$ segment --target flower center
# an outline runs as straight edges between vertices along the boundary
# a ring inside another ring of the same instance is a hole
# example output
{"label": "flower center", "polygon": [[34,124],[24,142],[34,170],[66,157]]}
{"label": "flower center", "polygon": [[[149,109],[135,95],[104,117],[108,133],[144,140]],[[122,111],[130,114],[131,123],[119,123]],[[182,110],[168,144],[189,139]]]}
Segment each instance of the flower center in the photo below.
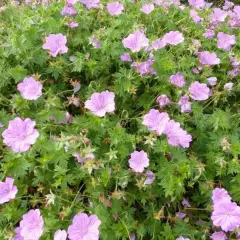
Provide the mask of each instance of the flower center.
{"label": "flower center", "polygon": [[83,235],[86,235],[88,233],[88,229],[84,229],[83,231]]}

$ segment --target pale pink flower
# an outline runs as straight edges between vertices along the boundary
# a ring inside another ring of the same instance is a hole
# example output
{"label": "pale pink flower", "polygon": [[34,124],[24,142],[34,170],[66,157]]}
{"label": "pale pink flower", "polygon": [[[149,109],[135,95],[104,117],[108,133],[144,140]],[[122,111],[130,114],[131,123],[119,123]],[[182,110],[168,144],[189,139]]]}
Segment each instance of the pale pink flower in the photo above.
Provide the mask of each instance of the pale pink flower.
{"label": "pale pink flower", "polygon": [[181,203],[183,203],[181,204],[185,207],[191,208],[191,206],[188,200],[184,198]]}
{"label": "pale pink flower", "polygon": [[174,121],[175,120],[170,120],[167,124],[167,125],[163,133],[167,135],[168,139],[168,143],[173,146],[178,147],[176,146],[181,146],[185,148],[188,148],[190,145],[191,140],[192,142],[192,136],[188,134],[187,133],[187,132],[181,128],[179,123]]}
{"label": "pale pink flower", "polygon": [[130,233],[130,240],[135,240],[136,238],[136,237],[135,233]]}
{"label": "pale pink flower", "polygon": [[176,212],[176,217],[180,218],[178,219],[182,219],[187,215],[185,213],[181,212]]}
{"label": "pale pink flower", "polygon": [[131,158],[129,160],[129,164],[131,168],[132,168],[134,172],[137,172],[142,173],[144,170],[144,168],[149,166],[149,160],[147,154],[147,153],[142,150],[143,151],[135,151],[132,153],[131,154]]}
{"label": "pale pink flower", "polygon": [[75,28],[79,26],[80,25],[76,22],[71,22],[71,23],[67,25],[71,28]]}
{"label": "pale pink flower", "polygon": [[196,81],[195,82],[191,84],[189,88],[190,96],[193,99],[199,101],[207,100],[208,99],[210,94],[210,90],[207,85],[203,83],[198,83],[200,82]]}
{"label": "pale pink flower", "polygon": [[158,110],[152,109],[151,109],[148,114],[144,115],[143,122],[142,121],[143,125],[144,125],[148,127],[148,130],[153,131],[157,131],[155,132],[159,135],[161,135],[165,129],[167,124],[170,119],[167,113],[163,112],[161,114]]}
{"label": "pale pink flower", "polygon": [[45,38],[45,42],[42,47],[44,48],[42,49],[50,50],[50,55],[54,57],[55,57],[59,54],[63,54],[68,52],[68,48],[66,46],[67,40],[66,36],[65,36],[61,34],[50,34],[49,36]]}
{"label": "pale pink flower", "polygon": [[73,5],[79,1],[80,0],[67,0],[67,4]]}
{"label": "pale pink flower", "polygon": [[196,24],[200,24],[202,21],[203,20],[198,14],[195,10],[190,10],[190,15],[192,19]]}
{"label": "pale pink flower", "polygon": [[68,238],[71,240],[98,240],[99,238],[99,226],[101,225],[101,221],[99,219],[96,215],[92,215],[88,216],[88,215],[84,213],[80,213],[76,215],[75,215],[71,224],[68,229]]}
{"label": "pale pink flower", "polygon": [[177,240],[191,240],[189,238],[185,238],[181,236],[176,239]]}
{"label": "pale pink flower", "polygon": [[190,6],[200,9],[204,8],[206,6],[206,2],[203,0],[188,0],[188,1],[190,5]]}
{"label": "pale pink flower", "polygon": [[237,61],[239,60],[235,57],[230,57],[231,64],[233,68],[239,67],[240,65],[240,61]]}
{"label": "pale pink flower", "polygon": [[218,232],[215,232],[209,237],[213,240],[227,240],[227,238],[226,234],[222,231]]}
{"label": "pale pink flower", "polygon": [[112,2],[107,4],[107,9],[110,15],[115,16],[113,15],[118,16],[119,16],[122,12],[124,8],[122,4],[118,2]]}
{"label": "pale pink flower", "polygon": [[228,51],[231,50],[232,46],[232,45],[236,44],[236,36],[234,35],[229,35],[222,32],[219,32],[217,36],[218,37],[218,41],[217,44],[218,48],[223,49]]}
{"label": "pale pink flower", "polygon": [[154,4],[150,3],[145,5],[139,10],[148,15],[149,14],[154,10]]}
{"label": "pale pink flower", "polygon": [[39,135],[39,133],[34,127],[37,123],[28,118],[24,120],[18,117],[14,118],[16,119],[10,121],[9,124],[8,129],[7,129],[2,133],[3,139],[4,144],[5,144],[10,147],[11,147],[14,152],[24,152],[28,150],[36,141]]}
{"label": "pale pink flower", "polygon": [[25,77],[22,83],[19,83],[17,87],[23,98],[29,100],[35,100],[39,98],[42,94],[42,84],[38,81],[37,81],[32,77]]}
{"label": "pale pink flower", "polygon": [[228,201],[223,201],[215,206],[211,218],[213,222],[214,225],[221,228],[224,232],[233,231],[240,226],[240,207],[238,207],[236,203]]}
{"label": "pale pink flower", "polygon": [[64,16],[68,16],[75,17],[77,15],[77,11],[71,4],[67,4],[67,6],[66,4],[61,12],[61,15]]}
{"label": "pale pink flower", "polygon": [[57,230],[54,235],[54,240],[66,240],[67,238],[67,232],[64,230]]}
{"label": "pale pink flower", "polygon": [[232,82],[228,82],[230,83],[226,83],[224,86],[224,89],[229,90],[229,91],[232,90],[233,84]]}
{"label": "pale pink flower", "polygon": [[178,31],[170,31],[169,33],[165,34],[162,40],[164,41],[162,42],[164,42],[171,45],[177,45],[183,42],[184,41],[184,37],[183,37],[182,33],[181,33]]}
{"label": "pale pink flower", "polygon": [[90,45],[91,43],[93,47],[97,49],[101,48],[101,45],[99,40],[93,36],[92,35],[89,39]]}
{"label": "pale pink flower", "polygon": [[206,51],[202,52],[199,52],[198,54],[200,59],[200,63],[203,65],[210,65],[208,66],[216,65],[220,63],[220,59],[217,57],[216,53],[213,52],[213,53]]}
{"label": "pale pink flower", "polygon": [[140,30],[138,30],[128,36],[127,38],[124,38],[122,42],[125,48],[129,48],[132,52],[138,52],[143,48],[148,46],[149,45],[149,41],[146,37],[144,33]]}
{"label": "pale pink flower", "polygon": [[141,76],[144,76],[150,74],[156,75],[156,71],[152,68],[152,64],[154,63],[154,60],[149,58],[147,61],[139,63],[137,62],[133,62],[131,65],[131,66],[136,68],[137,72],[140,73]]}
{"label": "pale pink flower", "polygon": [[153,183],[155,179],[155,176],[153,172],[151,171],[146,171],[146,174],[145,174],[147,177],[145,181],[144,182],[145,185],[149,185]]}
{"label": "pale pink flower", "polygon": [[215,35],[215,34],[214,30],[210,29],[206,29],[205,34],[204,32],[203,36],[208,39],[212,39]]}
{"label": "pale pink flower", "polygon": [[211,86],[212,86],[216,85],[217,81],[217,78],[215,77],[209,77],[211,78],[207,78],[207,80]]}
{"label": "pale pink flower", "polygon": [[44,222],[39,210],[40,209],[35,209],[37,210],[30,210],[28,213],[24,214],[20,223],[20,229],[21,227],[20,235],[24,238],[22,239],[31,240],[33,239],[36,240],[40,239],[40,238],[43,233],[44,226]]}
{"label": "pale pink flower", "polygon": [[210,17],[210,20],[212,24],[217,24],[225,21],[225,19],[227,16],[227,12],[224,12],[226,11],[219,9],[221,8],[214,8],[212,13]]}
{"label": "pale pink flower", "polygon": [[81,3],[85,5],[87,9],[98,9],[100,6],[100,0],[80,0]]}
{"label": "pale pink flower", "polygon": [[181,73],[176,73],[178,74],[171,75],[169,79],[170,82],[174,85],[178,87],[182,88],[185,84],[186,83],[184,77]]}
{"label": "pale pink flower", "polygon": [[215,188],[212,193],[212,198],[214,205],[219,203],[222,202],[227,201],[231,201],[231,198],[227,191],[223,188]]}
{"label": "pale pink flower", "polygon": [[86,161],[77,153],[73,153],[72,156],[74,156],[77,160],[79,163],[83,163]]}
{"label": "pale pink flower", "polygon": [[125,53],[120,56],[121,61],[126,62],[131,62],[132,61],[131,57],[129,53]]}
{"label": "pale pink flower", "polygon": [[169,96],[167,96],[163,94],[159,96],[156,101],[157,101],[157,102],[162,109],[163,107],[168,105],[172,103],[171,102],[168,97]]}
{"label": "pale pink flower", "polygon": [[181,111],[182,113],[187,112],[191,112],[191,102],[189,102],[189,98],[188,96],[185,96],[181,97],[181,98],[178,103],[181,107]]}
{"label": "pale pink flower", "polygon": [[223,10],[228,10],[234,6],[234,3],[229,1],[225,0],[223,7]]}
{"label": "pale pink flower", "polygon": [[165,47],[167,43],[165,42],[161,39],[157,39],[153,41],[152,44],[152,48],[155,50],[161,49]]}
{"label": "pale pink flower", "polygon": [[5,182],[0,182],[0,204],[2,204],[8,202],[13,199],[14,199],[18,191],[17,187],[13,185],[14,179],[12,178],[8,178],[8,176],[5,180]]}
{"label": "pale pink flower", "polygon": [[24,238],[20,235],[21,229],[22,228],[18,227],[15,229],[15,234],[16,234],[14,238],[12,239],[15,240],[24,240]]}
{"label": "pale pink flower", "polygon": [[92,94],[91,99],[86,101],[85,104],[85,108],[89,109],[94,115],[101,117],[105,116],[106,113],[109,113],[114,112],[115,108],[115,103],[114,101],[115,95],[113,92],[105,91],[104,92]]}

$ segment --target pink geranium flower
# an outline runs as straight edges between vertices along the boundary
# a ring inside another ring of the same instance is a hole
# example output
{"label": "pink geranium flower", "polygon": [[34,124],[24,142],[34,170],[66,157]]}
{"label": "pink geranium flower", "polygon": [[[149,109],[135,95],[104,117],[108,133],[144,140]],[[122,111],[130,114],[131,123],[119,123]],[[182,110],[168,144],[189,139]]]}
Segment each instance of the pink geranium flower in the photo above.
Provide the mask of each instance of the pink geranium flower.
{"label": "pink geranium flower", "polygon": [[19,83],[17,87],[23,98],[29,100],[35,100],[39,98],[42,94],[42,84],[38,81],[37,81],[32,77],[25,77],[22,83]]}
{"label": "pink geranium flower", "polygon": [[190,5],[190,6],[200,9],[205,7],[206,6],[206,2],[203,0],[188,0],[188,1]]}
{"label": "pink geranium flower", "polygon": [[98,49],[101,48],[101,45],[99,40],[93,36],[92,35],[89,39],[90,44],[92,44],[94,48]]}
{"label": "pink geranium flower", "polygon": [[149,14],[154,10],[154,4],[150,3],[145,5],[139,10],[148,15]]}
{"label": "pink geranium flower", "polygon": [[93,47],[97,49],[101,48],[101,43],[100,42],[96,37],[92,36],[89,38],[89,43],[92,44]]}
{"label": "pink geranium flower", "polygon": [[122,43],[125,48],[129,48],[132,52],[138,52],[143,48],[148,46],[149,44],[149,40],[147,39],[145,35],[141,30],[138,30],[128,36],[127,38],[123,39]]}
{"label": "pink geranium flower", "polygon": [[66,4],[68,5],[64,6],[63,10],[61,11],[61,15],[64,16],[68,16],[75,17],[77,14],[77,10],[70,4]]}
{"label": "pink geranium flower", "polygon": [[100,0],[80,0],[81,3],[86,6],[87,9],[98,9],[100,6]]}
{"label": "pink geranium flower", "polygon": [[216,204],[220,204],[218,203],[226,201],[231,201],[231,197],[228,193],[224,188],[215,188],[212,193],[212,198],[214,205]]}
{"label": "pink geranium flower", "polygon": [[183,37],[182,33],[181,33],[178,31],[170,31],[169,33],[165,34],[162,40],[164,42],[171,45],[177,45],[183,42],[184,41],[184,37]]}
{"label": "pink geranium flower", "polygon": [[7,146],[11,147],[14,152],[24,152],[28,150],[29,150],[30,146],[34,144],[39,135],[39,133],[34,127],[37,123],[28,118],[24,120],[18,117],[13,120],[12,119],[9,123],[8,129],[7,129],[2,133],[3,139],[4,137],[3,141]]}
{"label": "pink geranium flower", "polygon": [[124,8],[122,4],[118,2],[112,2],[107,4],[107,9],[110,15],[115,16],[113,15],[117,16],[121,14]]}
{"label": "pink geranium flower", "polygon": [[157,102],[162,109],[163,107],[168,105],[172,103],[171,102],[168,97],[169,96],[167,96],[163,94],[161,95],[157,98]]}
{"label": "pink geranium flower", "polygon": [[226,11],[219,9],[221,8],[214,8],[212,13],[210,17],[210,19],[211,23],[215,25],[219,23],[224,22],[226,17],[227,17],[227,12],[224,12]]}
{"label": "pink geranium flower", "polygon": [[71,22],[71,23],[67,25],[71,28],[75,28],[79,26],[80,25],[76,22]]}
{"label": "pink geranium flower", "polygon": [[182,203],[183,206],[189,208],[191,208],[191,206],[188,200],[184,198],[181,203]]}
{"label": "pink geranium flower", "polygon": [[15,234],[16,234],[14,238],[12,239],[15,240],[24,240],[21,236],[20,234],[21,230],[20,226],[19,228],[18,226],[15,230]]}
{"label": "pink geranium flower", "polygon": [[203,36],[208,39],[212,39],[215,35],[215,34],[214,30],[210,29],[206,29],[205,34],[204,32]]}
{"label": "pink geranium flower", "polygon": [[182,219],[187,215],[185,213],[181,212],[176,212],[176,217],[180,218],[178,219]]}
{"label": "pink geranium flower", "polygon": [[218,232],[214,232],[211,236],[211,239],[214,240],[227,240],[227,238],[226,234],[222,231]]}
{"label": "pink geranium flower", "polygon": [[68,230],[68,238],[71,240],[87,240],[89,239],[94,240],[98,240],[99,238],[99,227],[101,223],[101,222],[97,216],[96,215],[92,215],[88,216],[88,215],[84,213],[81,213],[74,216],[72,223],[69,227]]}
{"label": "pink geranium flower", "polygon": [[142,150],[143,151],[135,151],[132,153],[131,154],[131,158],[129,160],[129,164],[131,168],[132,168],[134,172],[137,172],[142,173],[144,170],[144,168],[149,166],[149,160],[147,154],[147,153]]}
{"label": "pink geranium flower", "polygon": [[154,64],[154,60],[152,59],[148,59],[147,61],[139,63],[135,62],[132,63],[131,66],[136,68],[137,72],[140,73],[141,76],[145,76],[146,75],[151,74],[155,75],[156,73],[156,72],[152,67],[153,62]]}
{"label": "pink geranium flower", "polygon": [[86,161],[77,153],[73,153],[72,156],[74,156],[77,160],[79,163],[83,163]]}
{"label": "pink geranium flower", "polygon": [[233,231],[240,226],[240,207],[238,207],[236,203],[229,201],[224,201],[219,204],[217,204],[214,206],[214,210],[212,214],[211,219],[213,220],[213,224],[218,227],[221,227],[222,230],[226,232],[231,231]]}
{"label": "pink geranium flower", "polygon": [[217,78],[215,77],[209,77],[211,78],[207,78],[208,83],[212,86],[216,85],[217,81]]}
{"label": "pink geranium flower", "polygon": [[224,86],[224,89],[229,90],[231,90],[233,86],[233,83],[232,82],[228,82],[230,83],[226,83]]}
{"label": "pink geranium flower", "polygon": [[181,236],[176,239],[177,240],[191,240],[189,238],[185,238]]}
{"label": "pink geranium flower", "polygon": [[153,131],[157,131],[155,132],[159,135],[161,135],[165,129],[167,124],[170,119],[167,113],[163,112],[161,114],[158,110],[152,109],[151,109],[148,114],[144,115],[143,120],[143,125],[147,126],[148,130]]}
{"label": "pink geranium flower", "polygon": [[199,52],[198,54],[200,59],[200,63],[204,65],[210,65],[208,66],[216,65],[220,63],[220,59],[217,57],[216,53],[213,52],[213,53],[206,51],[202,52]]}
{"label": "pink geranium flower", "polygon": [[188,96],[185,96],[181,97],[178,103],[181,107],[181,111],[182,113],[187,112],[191,112],[191,102],[189,102],[189,98]]}
{"label": "pink geranium flower", "polygon": [[67,0],[67,4],[72,4],[72,5],[78,2],[80,0]]}
{"label": "pink geranium flower", "polygon": [[208,99],[210,94],[210,90],[207,85],[203,83],[198,83],[200,82],[196,81],[195,82],[191,84],[189,88],[190,96],[193,99],[199,101],[207,100]]}
{"label": "pink geranium flower", "polygon": [[14,179],[12,178],[8,178],[8,176],[5,180],[5,182],[0,182],[0,204],[2,204],[8,202],[13,199],[14,199],[18,191],[17,187],[13,185]]}
{"label": "pink geranium flower", "polygon": [[167,43],[162,39],[157,39],[153,41],[152,44],[152,48],[155,50],[161,49],[165,47]]}
{"label": "pink geranium flower", "polygon": [[196,24],[200,24],[201,23],[203,19],[200,17],[199,17],[198,13],[194,10],[190,10],[190,15],[192,19]]}
{"label": "pink geranium flower", "polygon": [[223,7],[224,10],[228,10],[234,6],[234,3],[229,1],[225,0]]}
{"label": "pink geranium flower", "polygon": [[105,116],[106,113],[109,113],[114,112],[115,108],[115,103],[114,101],[115,95],[113,92],[105,91],[106,92],[96,93],[92,94],[91,99],[86,101],[85,104],[85,108],[89,109],[94,115],[101,117]]}
{"label": "pink geranium flower", "polygon": [[131,62],[132,61],[131,57],[129,53],[125,53],[120,56],[121,61],[126,62]]}
{"label": "pink geranium flower", "polygon": [[64,230],[57,230],[54,235],[54,240],[66,240],[67,238],[67,232]]}
{"label": "pink geranium flower", "polygon": [[39,210],[40,209],[35,209],[37,210],[31,210],[26,214],[24,214],[22,219],[20,223],[20,229],[21,227],[20,234],[22,238],[23,236],[23,239],[32,239],[36,240],[40,239],[40,238],[43,233],[44,226],[44,222]]}
{"label": "pink geranium flower", "polygon": [[219,32],[217,36],[218,38],[218,42],[217,44],[218,48],[223,49],[228,51],[231,50],[232,46],[232,45],[236,44],[236,36],[234,35],[229,35],[222,32]]}
{"label": "pink geranium flower", "polygon": [[50,55],[54,57],[55,57],[59,54],[63,54],[68,52],[68,49],[66,45],[67,41],[67,37],[61,34],[50,34],[49,36],[45,38],[45,44],[42,45],[43,49],[50,50]]}
{"label": "pink geranium flower", "polygon": [[144,182],[145,185],[149,185],[153,183],[155,179],[155,176],[153,172],[151,171],[147,171],[145,175],[147,176],[146,180]]}
{"label": "pink geranium flower", "polygon": [[188,134],[187,133],[186,131],[181,128],[179,123],[174,121],[175,120],[170,120],[167,124],[167,125],[163,133],[167,135],[168,139],[168,143],[173,146],[181,146],[185,148],[188,148],[192,140],[192,136]]}
{"label": "pink geranium flower", "polygon": [[181,73],[176,73],[178,74],[171,75],[169,79],[170,82],[174,85],[178,87],[182,88],[185,84],[186,83],[184,77]]}

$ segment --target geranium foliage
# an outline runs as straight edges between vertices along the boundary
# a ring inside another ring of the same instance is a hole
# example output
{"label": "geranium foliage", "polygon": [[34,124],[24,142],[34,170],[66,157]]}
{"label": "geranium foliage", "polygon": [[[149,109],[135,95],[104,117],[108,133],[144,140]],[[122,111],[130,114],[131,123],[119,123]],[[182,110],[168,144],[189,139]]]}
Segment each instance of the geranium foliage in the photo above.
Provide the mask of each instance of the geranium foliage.
{"label": "geranium foliage", "polygon": [[240,225],[240,161],[240,93],[239,89],[240,61],[240,7],[227,1],[222,8],[214,8],[203,0],[189,0],[189,4],[182,5],[176,0],[157,0],[148,2],[125,0],[117,2],[93,0],[46,1],[26,1],[20,4],[9,4],[0,13],[0,218],[0,239],[67,239],[73,240],[100,239],[104,240],[127,239],[191,240],[224,239],[236,239]]}

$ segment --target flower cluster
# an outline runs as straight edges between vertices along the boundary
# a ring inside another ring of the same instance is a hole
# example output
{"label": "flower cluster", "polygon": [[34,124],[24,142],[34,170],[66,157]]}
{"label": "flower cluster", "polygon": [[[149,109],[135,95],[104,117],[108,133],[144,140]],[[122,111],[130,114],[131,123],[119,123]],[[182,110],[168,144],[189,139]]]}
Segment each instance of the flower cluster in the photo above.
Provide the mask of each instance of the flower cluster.
{"label": "flower cluster", "polygon": [[[240,225],[240,208],[236,203],[231,201],[231,197],[228,193],[224,188],[215,188],[213,192],[212,198],[214,206],[213,208],[214,208],[211,218],[213,222],[214,226],[221,227],[222,230],[226,232],[233,231],[239,227]],[[224,235],[223,233],[220,234]]]}
{"label": "flower cluster", "polygon": [[181,128],[179,123],[174,121],[175,120],[170,120],[170,119],[167,113],[163,112],[161,114],[158,110],[152,109],[151,109],[148,114],[144,115],[144,117],[143,124],[148,127],[149,131],[155,131],[157,135],[159,135],[163,134],[167,135],[168,141],[169,144],[173,146],[181,146],[185,148],[188,148],[192,140],[192,136],[188,134],[187,133],[186,131]]}
{"label": "flower cluster", "polygon": [[[226,240],[232,238],[240,238],[240,215],[238,183],[240,174],[239,115],[239,83],[240,67],[239,52],[240,6],[226,0],[223,6],[216,7],[205,0],[181,0],[124,1],[78,0],[52,1],[46,0],[28,0],[24,1],[11,1],[11,5],[0,9],[1,41],[0,80],[0,132],[2,137],[0,147],[0,223],[0,239],[26,240],[51,239],[57,240],[140,239],[175,239],[180,240],[201,239]],[[212,186],[224,185],[231,190],[231,196],[223,187],[212,190]],[[210,217],[209,210],[212,192],[213,210]]]}

